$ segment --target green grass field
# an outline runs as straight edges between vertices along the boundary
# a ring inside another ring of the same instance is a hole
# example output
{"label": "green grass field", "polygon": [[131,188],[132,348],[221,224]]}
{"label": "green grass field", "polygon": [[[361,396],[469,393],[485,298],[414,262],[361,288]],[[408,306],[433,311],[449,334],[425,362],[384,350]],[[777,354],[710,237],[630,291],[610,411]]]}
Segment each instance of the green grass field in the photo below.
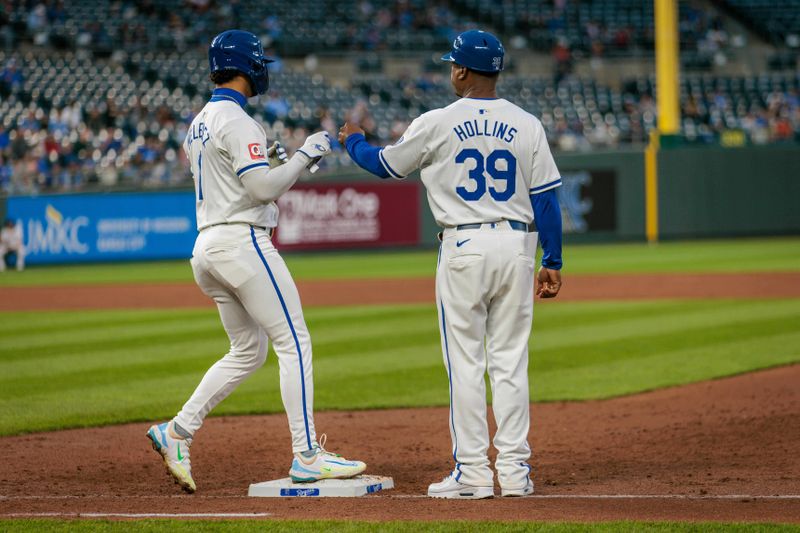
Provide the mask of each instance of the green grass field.
{"label": "green grass field", "polygon": [[[0,312],[0,436],[63,428],[163,419],[173,415],[191,392],[206,369],[227,350],[227,341],[214,309],[57,312]],[[553,302],[538,303],[531,345],[531,394],[534,401],[581,400],[612,397],[740,373],[800,361],[800,299],[764,300]],[[314,344],[316,409],[344,409],[447,405],[449,389],[441,355],[436,310],[433,302],[421,305],[309,308],[305,313]],[[639,244],[567,247],[565,277],[571,273],[800,271],[800,238],[662,243],[654,247]],[[296,279],[432,276],[436,257],[433,251],[288,255],[287,261]],[[178,262],[33,268],[0,276],[0,286],[42,286],[60,284],[163,282],[191,282],[191,273],[187,261]],[[380,524],[380,531],[531,531],[552,532],[593,531],[798,531],[797,527],[776,525],[692,524],[619,522],[598,524],[476,523],[444,522],[433,523],[398,522]],[[217,408],[214,415],[282,412],[276,358],[272,352],[266,365]],[[261,529],[264,522],[139,521],[135,522],[80,521],[80,528],[89,531],[232,531]],[[269,522],[271,531],[373,531],[376,524],[351,522]],[[61,531],[74,528],[74,522],[39,520],[0,520],[0,531]]]}
{"label": "green grass field", "polygon": [[[227,340],[214,309],[182,310],[6,313],[0,323],[0,434],[163,418],[172,415],[193,390],[205,370],[227,350]],[[548,303],[539,305],[531,343],[532,396],[536,401],[601,398],[716,377],[800,360],[800,300],[771,301],[643,302]],[[442,359],[434,304],[384,307],[313,308],[305,312],[314,344],[315,402],[318,409],[380,408],[398,406],[447,405],[448,387]],[[272,352],[265,367],[247,381],[215,411],[215,415],[282,411],[276,358]],[[365,394],[365,386],[380,393]]]}
{"label": "green grass field", "polygon": [[[565,245],[565,275],[595,273],[718,272],[800,271],[800,237],[777,237],[767,239],[667,242],[652,246],[640,243],[608,245]],[[354,279],[392,277],[424,277],[433,275],[436,259],[436,250],[423,251],[409,251],[285,254],[286,261],[295,279]],[[141,263],[38,267],[31,268],[24,272],[0,276],[0,286],[29,286],[67,284],[167,282],[193,282],[188,260]]]}
{"label": "green grass field", "polygon": [[[0,434],[157,419],[171,416],[191,392],[206,369],[227,350],[227,340],[214,309],[2,313],[0,324]],[[531,345],[531,395],[537,401],[597,399],[638,392],[800,361],[800,299],[762,301],[746,300],[603,302],[550,302],[538,304]],[[441,357],[436,308],[431,305],[313,308],[305,310],[314,345],[317,409],[384,408],[402,406],[447,405],[447,380]],[[576,270],[586,272],[629,271],[673,271],[681,264],[705,271],[755,268],[756,260],[773,253],[777,258],[768,265],[800,272],[800,239],[781,239],[672,243],[649,247],[643,245],[575,246],[568,253]],[[321,277],[369,273],[431,275],[432,252],[299,255],[290,257],[290,269],[308,279],[316,267]],[[41,268],[1,276],[2,281],[45,285],[50,283],[131,282],[145,279],[180,280],[188,278],[186,263],[147,263],[135,265],[103,265]],[[281,411],[276,357],[271,353],[265,368],[252,377],[214,412],[218,415]],[[364,394],[365,383],[381,394]]]}

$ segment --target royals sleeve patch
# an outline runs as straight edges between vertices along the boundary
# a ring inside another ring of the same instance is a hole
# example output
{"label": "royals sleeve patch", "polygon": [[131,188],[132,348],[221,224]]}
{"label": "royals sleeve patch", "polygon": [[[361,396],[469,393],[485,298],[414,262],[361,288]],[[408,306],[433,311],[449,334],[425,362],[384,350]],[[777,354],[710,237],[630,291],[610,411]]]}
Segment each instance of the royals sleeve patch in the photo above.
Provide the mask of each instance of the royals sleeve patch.
{"label": "royals sleeve patch", "polygon": [[248,145],[249,152],[251,159],[256,160],[265,160],[265,155],[264,151],[262,147],[259,143],[253,143]]}

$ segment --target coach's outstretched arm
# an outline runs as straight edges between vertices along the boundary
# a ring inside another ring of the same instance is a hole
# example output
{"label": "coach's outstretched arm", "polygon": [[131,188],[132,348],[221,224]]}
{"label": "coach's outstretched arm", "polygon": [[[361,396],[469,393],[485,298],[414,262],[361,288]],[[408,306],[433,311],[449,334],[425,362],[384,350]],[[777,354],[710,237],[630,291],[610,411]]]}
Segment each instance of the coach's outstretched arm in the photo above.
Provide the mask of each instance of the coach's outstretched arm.
{"label": "coach's outstretched arm", "polygon": [[250,196],[256,200],[264,202],[274,201],[291,188],[309,163],[314,160],[330,153],[330,142],[327,132],[318,132],[309,136],[302,147],[285,163],[277,167],[263,166],[250,170],[241,176],[242,183]]}
{"label": "coach's outstretched arm", "polygon": [[562,219],[556,189],[550,189],[541,193],[529,195],[534,213],[534,217],[543,251],[542,264],[537,276],[537,286],[536,295],[542,298],[551,298],[556,296],[561,288],[562,248]]}
{"label": "coach's outstretched arm", "polygon": [[381,147],[373,146],[367,142],[363,130],[357,126],[350,123],[346,122],[339,132],[339,141],[346,149],[352,160],[357,163],[360,167],[377,176],[384,179],[391,177],[390,175],[380,160]]}

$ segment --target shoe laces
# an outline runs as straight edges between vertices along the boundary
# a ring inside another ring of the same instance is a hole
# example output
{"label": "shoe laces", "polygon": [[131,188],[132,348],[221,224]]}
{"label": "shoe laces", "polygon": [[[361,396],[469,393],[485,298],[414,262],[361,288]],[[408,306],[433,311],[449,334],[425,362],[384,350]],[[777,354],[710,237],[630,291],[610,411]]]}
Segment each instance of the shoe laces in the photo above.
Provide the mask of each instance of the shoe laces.
{"label": "shoe laces", "polygon": [[327,451],[324,447],[327,441],[327,434],[322,434],[319,439],[317,446],[320,454],[322,454],[334,457],[341,457],[341,455],[331,452]]}

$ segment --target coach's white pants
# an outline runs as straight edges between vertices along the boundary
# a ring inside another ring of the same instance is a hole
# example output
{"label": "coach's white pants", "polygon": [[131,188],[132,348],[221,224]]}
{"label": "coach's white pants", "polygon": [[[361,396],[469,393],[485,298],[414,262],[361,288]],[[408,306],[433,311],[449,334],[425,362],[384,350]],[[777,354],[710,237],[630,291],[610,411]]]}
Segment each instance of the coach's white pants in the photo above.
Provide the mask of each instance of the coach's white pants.
{"label": "coach's white pants", "polygon": [[245,379],[263,364],[267,357],[268,339],[272,341],[279,362],[281,393],[291,432],[293,452],[310,450],[316,443],[313,415],[313,390],[312,355],[310,336],[304,320],[298,291],[284,262],[273,245],[266,231],[241,224],[211,226],[200,233],[196,241],[191,262],[195,278],[202,291],[216,302],[223,325],[230,339],[230,351],[209,369],[192,396],[174,419],[178,424],[193,434],[201,425],[207,414]]}
{"label": "coach's white pants", "polygon": [[493,442],[499,453],[496,464],[500,486],[508,489],[525,487],[530,469],[527,462],[530,456],[528,440],[529,424],[528,345],[533,313],[533,283],[537,234],[513,230],[504,222],[493,226],[485,224],[479,229],[457,231],[451,228],[444,232],[436,278],[436,286],[444,361],[450,382],[450,427],[457,480],[473,486],[493,486],[493,476],[487,455],[489,443],[484,378],[487,368],[492,389],[492,405],[498,428]]}

